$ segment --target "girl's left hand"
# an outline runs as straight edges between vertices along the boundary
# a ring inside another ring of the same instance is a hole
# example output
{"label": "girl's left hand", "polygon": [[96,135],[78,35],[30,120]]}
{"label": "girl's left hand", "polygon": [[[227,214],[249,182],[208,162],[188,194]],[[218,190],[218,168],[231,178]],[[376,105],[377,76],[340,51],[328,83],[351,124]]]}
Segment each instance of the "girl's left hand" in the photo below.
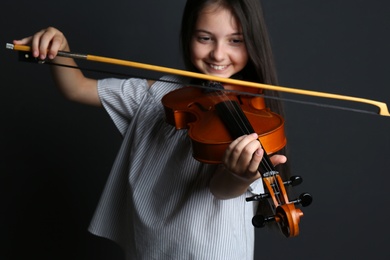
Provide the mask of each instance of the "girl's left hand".
{"label": "girl's left hand", "polygon": [[[223,159],[223,163],[226,169],[235,174],[248,180],[260,178],[260,174],[258,171],[259,165],[263,157],[264,152],[258,139],[258,135],[255,133],[251,134],[242,136],[233,141],[229,146],[226,151]],[[274,165],[284,163],[288,160],[286,157],[282,155],[275,155],[269,158]]]}

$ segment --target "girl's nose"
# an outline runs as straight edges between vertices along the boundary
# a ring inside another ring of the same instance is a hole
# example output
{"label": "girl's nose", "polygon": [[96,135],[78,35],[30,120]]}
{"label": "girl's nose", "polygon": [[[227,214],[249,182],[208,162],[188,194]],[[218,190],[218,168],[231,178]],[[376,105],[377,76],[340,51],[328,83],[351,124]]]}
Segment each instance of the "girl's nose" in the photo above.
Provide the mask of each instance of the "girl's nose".
{"label": "girl's nose", "polygon": [[216,61],[222,61],[224,59],[225,53],[224,49],[223,44],[219,43],[215,43],[213,46],[213,48],[210,53],[211,58]]}

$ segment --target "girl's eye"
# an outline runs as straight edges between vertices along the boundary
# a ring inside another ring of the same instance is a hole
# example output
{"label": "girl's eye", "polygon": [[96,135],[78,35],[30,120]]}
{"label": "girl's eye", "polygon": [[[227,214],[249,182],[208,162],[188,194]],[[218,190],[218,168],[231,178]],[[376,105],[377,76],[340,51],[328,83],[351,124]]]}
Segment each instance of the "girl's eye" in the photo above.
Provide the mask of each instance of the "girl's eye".
{"label": "girl's eye", "polygon": [[201,42],[206,42],[211,40],[211,37],[207,36],[198,36],[198,40]]}
{"label": "girl's eye", "polygon": [[231,43],[236,45],[240,44],[244,42],[244,40],[240,38],[236,38],[238,39],[231,39],[230,41]]}

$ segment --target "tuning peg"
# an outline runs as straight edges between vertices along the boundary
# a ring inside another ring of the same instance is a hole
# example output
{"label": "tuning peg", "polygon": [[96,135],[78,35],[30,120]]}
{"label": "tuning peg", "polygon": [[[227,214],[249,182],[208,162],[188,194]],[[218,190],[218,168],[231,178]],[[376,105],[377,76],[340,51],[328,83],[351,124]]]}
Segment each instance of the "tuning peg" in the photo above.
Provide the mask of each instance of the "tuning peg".
{"label": "tuning peg", "polygon": [[295,186],[299,185],[303,182],[303,178],[300,176],[291,176],[289,180],[284,182],[283,182],[285,186],[292,185],[290,186]]}
{"label": "tuning peg", "polygon": [[262,215],[255,215],[252,219],[252,225],[257,228],[261,228],[263,227],[269,222],[275,221],[275,217],[274,216],[270,216],[266,217]]}
{"label": "tuning peg", "polygon": [[268,193],[264,193],[262,194],[254,195],[254,196],[246,198],[246,200],[247,202],[252,201],[260,201],[266,198],[269,198],[270,196],[270,194]]}
{"label": "tuning peg", "polygon": [[290,202],[296,204],[300,204],[304,207],[305,207],[309,206],[312,202],[312,198],[311,194],[307,193],[302,193],[299,197],[298,199],[292,201]]}

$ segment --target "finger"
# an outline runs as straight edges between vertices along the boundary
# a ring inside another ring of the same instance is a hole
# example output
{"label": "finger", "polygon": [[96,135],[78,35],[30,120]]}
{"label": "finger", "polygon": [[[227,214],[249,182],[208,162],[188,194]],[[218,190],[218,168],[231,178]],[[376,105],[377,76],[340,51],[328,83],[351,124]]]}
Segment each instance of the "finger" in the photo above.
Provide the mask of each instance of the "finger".
{"label": "finger", "polygon": [[257,139],[257,134],[253,134],[251,135],[244,135],[234,140],[228,147],[225,152],[224,161],[225,165],[236,165],[236,163],[240,157],[242,150],[247,144],[256,139]]}
{"label": "finger", "polygon": [[233,151],[235,150],[238,143],[242,141],[241,140],[245,138],[245,135],[233,140],[233,141],[228,147],[225,151],[225,153],[223,158],[223,162],[227,167],[232,161],[233,155]]}
{"label": "finger", "polygon": [[42,49],[41,44],[41,38],[43,34],[44,34],[46,30],[44,29],[34,34],[31,41],[31,45],[32,53],[34,57],[38,57],[43,60],[44,59],[46,58],[47,48],[43,47]]}
{"label": "finger", "polygon": [[253,172],[257,171],[258,167],[263,155],[263,149],[262,149],[260,144],[257,139],[256,139],[246,144],[242,149],[236,164],[237,170],[237,171],[244,172],[248,171]]}
{"label": "finger", "polygon": [[[32,41],[33,37],[34,36],[30,36],[19,40],[15,40],[14,39],[13,44],[18,45],[30,45]],[[39,53],[38,49],[34,49],[31,45],[31,51],[34,58],[38,57]]]}
{"label": "finger", "polygon": [[250,161],[247,172],[250,176],[247,177],[251,177],[257,174],[258,172],[259,166],[263,158],[264,152],[264,151],[261,147],[254,152],[251,160]]}
{"label": "finger", "polygon": [[[235,146],[233,151],[228,159],[230,160],[228,165],[229,169],[237,174],[241,175],[245,175],[249,172],[250,174],[257,173],[258,164],[260,163],[263,154],[260,143],[257,139],[257,135],[256,134],[252,135],[246,136]],[[255,154],[257,150],[259,153]]]}
{"label": "finger", "polygon": [[47,54],[49,59],[54,59],[57,55],[59,50],[63,48],[66,42],[65,38],[62,32],[53,27],[49,27],[46,31],[46,32],[42,37],[41,41],[47,46]]}
{"label": "finger", "polygon": [[13,43],[16,45],[26,45],[30,44],[32,37],[33,36],[31,36],[18,40],[13,40]]}
{"label": "finger", "polygon": [[59,31],[52,27],[47,28],[40,31],[35,34],[34,35],[32,39],[32,51],[34,56],[37,57],[39,56],[40,59],[46,59],[47,55],[51,59],[53,59],[57,54],[62,42],[63,34]]}
{"label": "finger", "polygon": [[276,154],[276,155],[271,156],[270,159],[272,163],[274,166],[285,163],[287,161],[287,157],[283,155]]}

